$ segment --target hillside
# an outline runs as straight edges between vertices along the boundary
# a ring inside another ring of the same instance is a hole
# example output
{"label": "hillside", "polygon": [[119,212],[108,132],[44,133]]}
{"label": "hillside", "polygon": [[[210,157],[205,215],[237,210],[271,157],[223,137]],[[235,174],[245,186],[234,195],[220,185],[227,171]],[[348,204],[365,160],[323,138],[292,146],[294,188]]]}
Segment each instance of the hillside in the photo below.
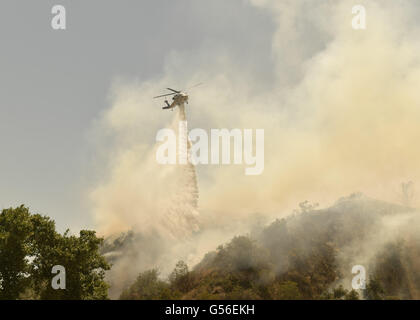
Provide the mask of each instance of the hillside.
{"label": "hillside", "polygon": [[[420,299],[420,277],[416,271],[420,269],[420,260],[419,213],[414,209],[369,198],[361,194],[354,194],[339,200],[330,208],[316,210],[307,203],[303,203],[300,210],[286,218],[277,220],[251,235],[234,237],[231,241],[206,254],[201,261],[189,271],[188,266],[180,261],[168,279],[160,279],[157,270],[152,269],[141,273],[131,285],[126,285],[121,299],[169,299],[173,298],[194,299]],[[353,265],[362,265],[367,270],[367,290],[351,291],[352,270]],[[114,239],[112,243],[121,245],[128,240],[126,234],[125,238]],[[133,232],[128,238],[133,240],[136,236]]]}

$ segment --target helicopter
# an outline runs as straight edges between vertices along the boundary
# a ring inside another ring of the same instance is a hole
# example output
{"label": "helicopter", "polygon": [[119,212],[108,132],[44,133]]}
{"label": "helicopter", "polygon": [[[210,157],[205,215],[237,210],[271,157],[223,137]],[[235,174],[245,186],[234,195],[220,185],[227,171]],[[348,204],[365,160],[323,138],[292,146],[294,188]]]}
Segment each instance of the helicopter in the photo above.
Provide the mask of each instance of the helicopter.
{"label": "helicopter", "polygon": [[[179,90],[177,90],[170,88],[165,88],[170,91],[172,92],[170,93],[169,93],[153,97],[154,99],[164,97],[173,96],[172,98],[172,102],[170,103],[166,98],[164,101],[166,105],[161,109],[169,109],[173,110],[176,106],[180,106],[184,104],[184,103],[188,104],[188,101],[189,97],[187,93]],[[190,88],[196,87],[202,84],[203,83],[200,83]]]}

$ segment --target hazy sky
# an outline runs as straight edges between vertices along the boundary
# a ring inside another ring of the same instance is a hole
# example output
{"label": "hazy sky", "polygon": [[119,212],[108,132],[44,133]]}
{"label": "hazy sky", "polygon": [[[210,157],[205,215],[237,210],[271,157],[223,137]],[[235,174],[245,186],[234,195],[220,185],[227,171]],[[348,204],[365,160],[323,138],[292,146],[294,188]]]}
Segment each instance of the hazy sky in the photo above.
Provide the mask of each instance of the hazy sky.
{"label": "hazy sky", "polygon": [[[399,1],[271,0],[145,0],[133,1],[77,0],[43,1],[1,0],[0,5],[0,146],[0,208],[26,204],[33,211],[48,215],[55,219],[60,230],[94,226],[87,195],[105,172],[98,151],[109,150],[107,157],[112,159],[113,147],[106,148],[107,140],[96,141],[95,129],[105,117],[105,131],[115,131],[125,138],[139,133],[149,146],[154,142],[153,130],[170,119],[151,98],[167,86],[183,88],[191,79],[207,83],[195,97],[201,109],[190,110],[196,126],[214,125],[231,129],[236,125],[263,126],[266,130],[266,169],[264,177],[239,182],[232,172],[203,179],[206,172],[199,172],[200,184],[209,197],[203,201],[210,211],[223,206],[231,212],[238,203],[247,199],[251,211],[264,210],[263,203],[275,211],[279,204],[307,199],[306,194],[317,192],[316,199],[322,198],[321,194],[333,198],[348,192],[396,187],[404,179],[420,179],[418,161],[420,154],[412,146],[418,142],[418,82],[420,78],[420,64],[418,60],[420,3],[416,0]],[[351,7],[361,2],[368,4],[368,29],[364,34],[351,29]],[[67,30],[57,31],[51,28],[51,8],[57,4],[65,5],[67,15]],[[129,85],[118,91],[117,98],[112,101],[113,86],[118,81]],[[137,115],[126,100],[143,109]],[[121,128],[134,122],[139,130]],[[101,203],[105,200],[112,197],[105,191]],[[127,203],[126,211],[131,211],[132,203]],[[118,211],[111,207],[112,214],[118,216]],[[114,203],[128,202],[123,198]],[[228,185],[224,179],[237,184]]]}
{"label": "hazy sky", "polygon": [[[165,57],[172,52],[187,52],[202,51],[207,47],[236,55],[239,62],[270,78],[270,49],[273,25],[267,12],[254,8],[240,0],[217,0],[207,1],[179,0],[127,1],[81,0],[61,1],[1,0],[0,5],[0,36],[1,40],[0,67],[0,143],[1,147],[0,168],[0,204],[1,208],[25,204],[34,211],[49,215],[55,219],[60,230],[66,227],[77,228],[91,225],[84,192],[89,183],[88,178],[95,157],[88,141],[89,131],[93,123],[108,106],[107,96],[111,85],[116,78],[135,78],[141,81],[160,75],[163,71]],[[64,5],[67,12],[67,30],[57,32],[51,28],[51,7],[56,4]],[[156,93],[160,93],[162,88],[156,88]],[[173,83],[167,85],[178,86]]]}

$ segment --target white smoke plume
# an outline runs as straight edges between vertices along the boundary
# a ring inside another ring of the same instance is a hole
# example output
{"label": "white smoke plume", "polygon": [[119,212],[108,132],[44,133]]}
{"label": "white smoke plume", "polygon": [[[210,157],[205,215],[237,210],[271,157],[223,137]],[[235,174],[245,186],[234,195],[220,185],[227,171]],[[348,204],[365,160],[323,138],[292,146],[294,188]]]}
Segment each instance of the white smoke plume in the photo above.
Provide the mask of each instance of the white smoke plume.
{"label": "white smoke plume", "polygon": [[[200,185],[199,222],[202,237],[193,245],[196,257],[189,261],[196,261],[199,256],[244,228],[251,215],[259,213],[266,217],[287,215],[300,202],[306,200],[328,206],[341,196],[360,191],[372,197],[393,202],[400,201],[399,185],[409,180],[418,186],[420,179],[420,161],[418,120],[420,116],[420,58],[419,28],[414,13],[418,11],[418,1],[358,1],[367,8],[367,30],[355,31],[351,27],[353,1],[273,0],[251,0],[251,4],[266,11],[275,24],[272,40],[272,52],[266,56],[273,61],[274,82],[267,84],[266,78],[259,78],[243,65],[238,67],[233,56],[205,47],[202,51],[169,53],[162,77],[145,81],[117,82],[112,91],[111,106],[98,123],[96,133],[103,147],[99,153],[105,156],[105,167],[98,166],[101,177],[91,190],[92,210],[101,231],[106,235],[131,229],[143,232],[158,230],[160,234],[186,232],[190,223],[178,213],[186,209],[186,217],[195,216],[195,194],[193,173],[180,175],[188,181],[180,183],[172,167],[157,165],[154,157],[156,132],[163,127],[168,116],[150,100],[159,90],[170,84],[193,84],[204,80],[206,85],[190,95],[189,128],[263,128],[265,132],[265,170],[261,176],[245,176],[241,166],[197,166]],[[419,198],[413,196],[412,206],[419,206]],[[176,218],[165,220],[167,212],[172,212]],[[173,196],[183,204],[174,207]],[[186,192],[177,193],[181,184]]]}
{"label": "white smoke plume", "polygon": [[[198,191],[195,167],[189,162],[185,164],[163,165],[158,163],[156,159],[156,151],[160,143],[156,143],[151,149],[145,151],[140,144],[135,144],[121,151],[114,160],[116,165],[109,179],[107,184],[96,189],[92,194],[92,199],[101,205],[97,208],[98,218],[105,234],[127,231],[131,229],[148,234],[156,232],[163,236],[173,239],[184,239],[199,229],[198,222]],[[176,107],[172,123],[169,127],[177,136],[177,160],[183,142],[187,147],[187,153],[191,145],[188,136],[188,132],[181,130],[180,123],[186,121],[185,106]]]}

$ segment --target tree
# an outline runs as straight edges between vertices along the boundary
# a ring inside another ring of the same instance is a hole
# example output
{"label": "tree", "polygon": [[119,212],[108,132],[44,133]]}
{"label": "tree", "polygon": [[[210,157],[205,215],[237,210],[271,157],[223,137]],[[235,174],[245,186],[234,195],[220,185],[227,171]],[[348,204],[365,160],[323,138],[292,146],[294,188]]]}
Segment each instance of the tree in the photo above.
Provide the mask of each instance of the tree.
{"label": "tree", "polygon": [[[17,299],[21,298],[30,299],[106,299],[108,287],[104,280],[105,273],[110,267],[105,260],[99,253],[99,248],[103,240],[97,237],[94,231],[80,231],[79,237],[69,235],[68,231],[63,235],[56,232],[54,221],[47,217],[36,214],[32,215],[26,207],[22,206],[14,209],[10,208],[2,211],[0,215],[0,299]],[[54,265],[61,265],[65,267],[66,273],[66,290],[59,289],[55,290],[51,287],[52,269]]]}
{"label": "tree", "polygon": [[350,292],[349,291],[345,297],[345,300],[359,300],[359,293],[355,290],[353,288]]}
{"label": "tree", "polygon": [[367,284],[366,289],[364,292],[365,299],[370,300],[383,300],[385,292],[379,280],[374,278],[371,278]]}
{"label": "tree", "polygon": [[341,284],[340,286],[334,289],[333,292],[333,298],[337,300],[339,300],[345,297],[348,293],[348,292]]}
{"label": "tree", "polygon": [[359,300],[359,293],[355,290],[354,289],[350,290],[351,291],[344,289],[343,285],[339,285],[337,288],[333,288],[332,291],[325,291],[320,297],[321,300]]}
{"label": "tree", "polygon": [[[67,230],[64,235],[57,238],[55,244],[49,245],[43,244],[40,249],[40,254],[34,259],[33,266],[34,281],[42,299],[90,300],[95,299],[106,299],[108,287],[104,280],[105,275],[105,271],[110,269],[104,257],[99,254],[99,248],[103,239],[97,238],[94,231],[88,231],[84,230],[80,231],[79,237],[69,235]],[[51,278],[51,265],[61,265],[65,266],[66,270],[67,283],[66,290],[55,290],[50,286]]]}
{"label": "tree", "polygon": [[287,281],[285,282],[279,283],[275,283],[271,286],[269,290],[271,298],[275,300],[299,300],[303,298],[296,283],[291,281]]}
{"label": "tree", "polygon": [[30,282],[28,277],[29,267],[28,263],[26,259],[30,252],[30,236],[33,229],[28,209],[22,206],[15,209],[4,209],[0,215],[0,299],[17,299],[22,291],[23,292]]}
{"label": "tree", "polygon": [[121,300],[152,300],[171,299],[172,295],[169,286],[169,284],[159,279],[159,273],[157,269],[153,269],[140,273],[136,280],[128,289],[124,290],[120,297]]}
{"label": "tree", "polygon": [[192,282],[191,275],[189,272],[187,264],[183,261],[179,261],[176,265],[176,266],[172,273],[170,274],[169,279],[170,284],[173,289],[182,293],[185,293],[189,291],[192,287]]}

